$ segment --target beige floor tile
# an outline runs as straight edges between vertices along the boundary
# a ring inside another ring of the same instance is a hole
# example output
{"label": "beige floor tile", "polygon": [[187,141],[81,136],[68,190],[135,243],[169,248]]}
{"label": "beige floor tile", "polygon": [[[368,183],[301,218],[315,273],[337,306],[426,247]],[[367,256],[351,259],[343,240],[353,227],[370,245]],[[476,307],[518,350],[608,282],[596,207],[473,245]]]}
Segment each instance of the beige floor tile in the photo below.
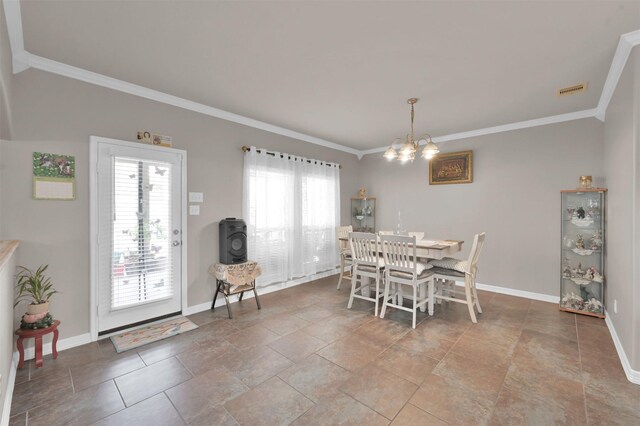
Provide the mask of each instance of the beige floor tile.
{"label": "beige floor tile", "polygon": [[491,400],[495,400],[501,388],[508,370],[508,366],[504,364],[482,364],[475,360],[450,352],[438,365],[433,371],[433,373],[444,378],[447,382],[465,387]]}
{"label": "beige floor tile", "polygon": [[117,357],[112,358],[92,364],[87,364],[76,367],[72,367],[70,370],[75,392],[77,392],[94,385],[123,375],[128,373],[145,367],[145,364],[136,352],[122,353]]}
{"label": "beige floor tile", "polygon": [[391,424],[394,426],[414,426],[419,425],[442,426],[446,426],[447,423],[411,404],[406,404]]}
{"label": "beige floor tile", "polygon": [[180,425],[185,424],[178,413],[164,393],[161,393],[107,417],[96,423],[95,426],[105,426],[138,425],[169,426]]}
{"label": "beige floor tile", "polygon": [[244,383],[247,387],[254,387],[258,385],[279,373],[294,365],[294,363],[276,351],[268,347],[263,346],[247,351],[238,351],[228,356],[224,356],[218,362],[225,367]]}
{"label": "beige floor tile", "polygon": [[190,379],[192,376],[182,365],[176,358],[170,358],[151,365],[116,378],[115,381],[126,405],[130,406],[145,399]]}
{"label": "beige floor tile", "polygon": [[272,318],[268,319],[261,323],[261,327],[262,326],[282,336],[292,333],[300,329],[305,327],[311,323],[307,321],[294,315],[286,314],[284,315],[279,315]]}
{"label": "beige floor tile", "polygon": [[342,383],[352,377],[352,373],[345,369],[337,365],[318,355],[311,355],[306,359],[278,374],[278,376],[290,385],[313,401],[316,402],[333,396],[338,393],[338,389]]}
{"label": "beige floor tile", "polygon": [[431,358],[420,351],[415,351],[409,348],[404,347],[397,343],[387,349],[370,364],[364,367],[366,370],[370,366],[383,369],[396,375],[417,385],[421,384],[426,376],[429,375],[438,363],[438,360]]}
{"label": "beige floor tile", "polygon": [[387,318],[377,318],[372,321],[368,322],[355,330],[356,333],[382,346],[388,346],[394,343],[411,330],[410,326]]}
{"label": "beige floor tile", "polygon": [[346,425],[357,426],[361,425],[374,426],[383,426],[389,424],[389,420],[347,395],[342,393],[337,393],[334,397],[323,400],[316,405],[295,421],[292,425],[297,426],[309,426],[324,425],[328,426],[339,425]]}
{"label": "beige floor tile", "polygon": [[514,390],[504,386],[494,408],[491,425],[582,425],[586,424],[586,420],[584,404],[577,404],[571,408],[559,406],[552,400],[547,399],[522,391]]}
{"label": "beige floor tile", "polygon": [[226,401],[242,394],[250,390],[242,382],[224,368],[219,367],[208,371],[166,391],[167,395],[184,420],[188,423],[201,422],[210,417],[215,418],[221,417],[226,418],[221,407]]}
{"label": "beige floor tile", "polygon": [[375,359],[386,347],[375,343],[364,337],[354,333],[330,344],[319,351],[318,354],[338,365],[351,371],[357,370]]}
{"label": "beige floor tile", "polygon": [[227,410],[240,424],[253,426],[289,424],[314,406],[315,404],[276,376],[255,388],[225,403],[224,406]]}
{"label": "beige floor tile", "polygon": [[148,365],[167,359],[181,353],[193,351],[198,349],[198,344],[191,339],[191,337],[185,334],[182,334],[143,346],[136,350],[144,362]]}
{"label": "beige floor tile", "polygon": [[482,394],[476,393],[465,387],[447,381],[443,378],[435,375],[429,375],[410,400],[413,405],[452,425],[482,425],[487,424],[493,408],[493,401]]}
{"label": "beige floor tile", "polygon": [[109,415],[125,408],[124,404],[113,381],[111,380],[86,389],[81,392],[68,395],[61,399],[55,404],[46,404],[29,411],[28,416],[28,424],[33,426],[44,425],[48,426],[63,425],[75,425],[90,424]]}
{"label": "beige floor tile", "polygon": [[378,368],[365,368],[346,381],[340,386],[340,390],[356,399],[370,408],[381,414],[390,420],[394,418],[418,388],[418,386],[393,374]]}
{"label": "beige floor tile", "polygon": [[222,357],[234,355],[237,353],[237,349],[230,343],[225,340],[218,340],[220,341],[199,343],[197,347],[190,351],[182,352],[176,356],[185,367],[194,375],[198,375],[213,368],[218,364],[217,360]]}
{"label": "beige floor tile", "polygon": [[270,343],[267,345],[289,359],[295,362],[299,361],[314,353],[327,345],[324,341],[310,335],[302,331],[296,331]]}
{"label": "beige floor tile", "polygon": [[281,336],[259,325],[255,325],[241,330],[229,335],[224,339],[233,344],[238,349],[242,351],[251,349],[253,347],[265,345],[278,339]]}

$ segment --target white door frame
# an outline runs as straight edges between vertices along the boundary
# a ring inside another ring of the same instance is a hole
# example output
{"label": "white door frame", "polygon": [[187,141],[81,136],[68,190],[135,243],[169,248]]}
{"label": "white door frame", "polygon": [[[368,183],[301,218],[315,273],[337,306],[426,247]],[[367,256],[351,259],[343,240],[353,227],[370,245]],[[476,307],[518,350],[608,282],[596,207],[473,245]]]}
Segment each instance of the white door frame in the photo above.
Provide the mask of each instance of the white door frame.
{"label": "white door frame", "polygon": [[98,165],[98,146],[100,142],[125,147],[180,154],[182,158],[181,209],[182,242],[181,247],[181,308],[184,315],[188,307],[187,298],[187,235],[187,152],[182,150],[113,139],[96,136],[90,136],[90,172],[89,179],[90,201],[90,329],[91,341],[98,341],[98,258],[98,181],[97,177]]}

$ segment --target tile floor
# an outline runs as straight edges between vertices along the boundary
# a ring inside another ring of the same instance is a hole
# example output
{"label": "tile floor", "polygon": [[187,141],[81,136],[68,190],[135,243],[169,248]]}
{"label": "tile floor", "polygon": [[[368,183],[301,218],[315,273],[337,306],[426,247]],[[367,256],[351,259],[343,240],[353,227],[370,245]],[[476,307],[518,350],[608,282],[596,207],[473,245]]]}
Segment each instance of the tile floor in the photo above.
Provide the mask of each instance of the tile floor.
{"label": "tile floor", "polygon": [[484,292],[479,295],[484,311],[477,325],[471,324],[465,306],[457,304],[439,305],[433,318],[420,313],[417,330],[410,329],[410,314],[391,310],[385,319],[373,317],[370,303],[357,300],[352,310],[345,309],[349,290],[335,291],[336,277],[332,277],[261,297],[263,309],[258,312],[252,299],[233,305],[235,319],[227,320],[225,307],[191,316],[199,329],[118,355],[109,340],[63,351],[56,361],[46,357],[43,369],[36,369],[33,363],[18,372],[13,399],[11,425],[50,425],[83,424],[118,425],[261,425],[292,424],[308,426],[318,424],[408,425],[483,424],[593,424],[640,424],[640,386],[627,382],[607,328],[601,320],[559,312],[556,305]]}

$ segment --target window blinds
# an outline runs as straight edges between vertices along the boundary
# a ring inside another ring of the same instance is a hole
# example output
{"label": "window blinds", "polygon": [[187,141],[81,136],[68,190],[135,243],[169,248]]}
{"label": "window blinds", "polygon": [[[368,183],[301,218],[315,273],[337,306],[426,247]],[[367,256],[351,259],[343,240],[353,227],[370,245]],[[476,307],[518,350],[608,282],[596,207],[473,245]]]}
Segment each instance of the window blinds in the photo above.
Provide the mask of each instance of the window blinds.
{"label": "window blinds", "polygon": [[111,309],[112,311],[173,297],[171,246],[171,193],[170,188],[172,168],[170,163],[113,156],[112,225]]}

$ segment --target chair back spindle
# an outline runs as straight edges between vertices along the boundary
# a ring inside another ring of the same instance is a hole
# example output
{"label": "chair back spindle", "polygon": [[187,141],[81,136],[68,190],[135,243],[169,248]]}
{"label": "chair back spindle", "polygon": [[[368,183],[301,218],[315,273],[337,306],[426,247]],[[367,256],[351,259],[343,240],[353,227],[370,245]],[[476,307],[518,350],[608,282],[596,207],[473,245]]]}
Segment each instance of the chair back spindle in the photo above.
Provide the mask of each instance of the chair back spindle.
{"label": "chair back spindle", "polygon": [[381,235],[382,252],[386,269],[390,271],[397,271],[410,273],[415,276],[417,271],[417,263],[413,260],[417,258],[416,253],[416,236]]}

